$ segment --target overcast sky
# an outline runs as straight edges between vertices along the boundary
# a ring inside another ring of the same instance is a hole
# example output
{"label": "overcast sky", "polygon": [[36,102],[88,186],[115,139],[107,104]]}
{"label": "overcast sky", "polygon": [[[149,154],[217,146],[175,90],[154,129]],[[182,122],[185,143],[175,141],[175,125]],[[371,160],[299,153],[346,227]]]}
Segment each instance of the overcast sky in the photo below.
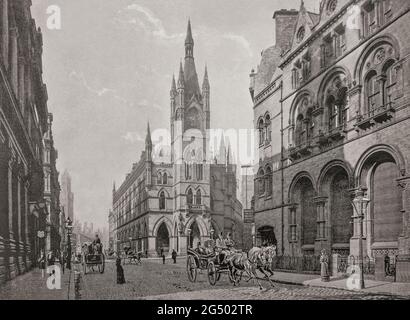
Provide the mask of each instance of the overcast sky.
{"label": "overcast sky", "polygon": [[[143,150],[147,120],[151,122],[151,128],[169,128],[169,93],[172,74],[178,72],[179,61],[184,55],[184,42],[188,17],[191,19],[195,44],[194,54],[199,78],[202,84],[204,66],[207,62],[211,89],[211,128],[252,128],[252,105],[248,91],[250,70],[259,64],[261,50],[274,44],[274,30],[273,11],[283,8],[299,8],[301,0],[61,0],[33,0],[32,12],[37,24],[43,30],[44,46],[43,64],[44,70],[44,80],[48,87],[49,109],[54,115],[54,136],[56,146],[59,152],[58,169],[61,173],[66,169],[71,172],[75,215],[82,221],[94,222],[94,226],[107,226],[108,212],[111,206],[111,193],[113,180],[119,186]],[[48,30],[47,25],[47,9],[51,4],[61,7],[62,23],[60,30]],[[318,10],[320,0],[305,0],[306,8]]]}

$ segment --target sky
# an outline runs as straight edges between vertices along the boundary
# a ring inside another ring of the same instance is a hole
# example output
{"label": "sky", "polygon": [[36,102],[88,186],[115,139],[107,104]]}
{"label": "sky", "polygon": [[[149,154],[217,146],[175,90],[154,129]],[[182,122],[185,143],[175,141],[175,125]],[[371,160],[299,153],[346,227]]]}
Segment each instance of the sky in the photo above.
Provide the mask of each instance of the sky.
{"label": "sky", "polygon": [[[169,93],[173,74],[178,74],[179,61],[184,58],[184,42],[188,19],[191,19],[195,47],[194,51],[196,66],[201,86],[205,65],[207,65],[211,90],[211,128],[234,129],[252,128],[253,116],[252,103],[249,93],[249,72],[259,64],[262,50],[274,44],[274,11],[284,8],[300,9],[300,0],[161,0],[33,0],[32,14],[43,33],[43,77],[48,89],[48,109],[54,114],[53,135],[59,155],[57,167],[61,174],[67,169],[72,177],[72,190],[74,194],[74,214],[77,219],[94,223],[95,227],[108,227],[108,211],[112,204],[112,190],[113,180],[119,187],[134,163],[138,161],[143,148],[148,120],[152,129],[169,127]],[[47,23],[50,15],[46,10],[51,6],[57,6],[61,11],[61,29],[49,29]],[[305,5],[308,9],[318,11],[319,0],[305,0]]]}

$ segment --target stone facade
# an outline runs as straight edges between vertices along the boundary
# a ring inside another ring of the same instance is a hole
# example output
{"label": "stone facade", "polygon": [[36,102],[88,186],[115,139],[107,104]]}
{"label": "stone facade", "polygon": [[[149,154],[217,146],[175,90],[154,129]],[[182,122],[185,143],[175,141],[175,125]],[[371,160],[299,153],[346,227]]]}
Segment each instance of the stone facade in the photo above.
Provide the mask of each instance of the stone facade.
{"label": "stone facade", "polygon": [[115,226],[111,231],[111,236],[117,235],[113,250],[120,250],[125,246],[130,246],[151,256],[156,256],[162,248],[166,254],[174,249],[181,254],[185,254],[188,247],[194,247],[198,241],[203,243],[221,233],[231,233],[238,246],[242,246],[242,207],[236,196],[236,166],[230,163],[229,141],[227,148],[223,137],[218,155],[211,159],[211,153],[209,147],[210,111],[210,87],[206,68],[201,91],[199,84],[193,55],[194,43],[189,22],[185,46],[185,64],[181,64],[177,83],[173,77],[170,94],[171,102],[170,137],[171,145],[153,145],[149,125],[147,132],[145,148],[138,163],[134,164],[132,170],[119,188],[113,188],[113,219]]}
{"label": "stone facade", "polygon": [[51,251],[56,252],[61,250],[61,230],[64,225],[64,221],[59,214],[61,213],[60,206],[60,194],[59,173],[57,170],[56,165],[58,153],[54,145],[52,126],[53,122],[53,116],[50,112],[48,115],[48,127],[44,137],[44,200],[45,198],[48,213],[47,220],[46,251]]}
{"label": "stone facade", "polygon": [[36,27],[30,11],[31,1],[27,0],[18,1],[2,0],[0,4],[0,22],[1,28],[0,35],[0,95],[1,99],[0,110],[0,282],[4,282],[30,269],[33,263],[37,261],[40,249],[45,247],[45,237],[38,237],[38,231],[46,232],[46,221],[47,209],[44,205],[43,136],[47,131],[48,123],[47,90],[42,78],[42,37],[41,30]]}
{"label": "stone facade", "polygon": [[[358,256],[360,211],[364,213],[364,253],[371,259],[381,255],[408,254],[410,249],[409,234],[410,190],[408,186],[410,179],[409,116],[410,86],[409,35],[406,31],[410,22],[410,4],[407,0],[379,1],[322,0],[319,13],[308,12],[302,4],[295,20],[295,11],[282,10],[275,13],[277,30],[287,29],[292,22],[294,32],[277,35],[277,44],[262,54],[262,61],[257,71],[252,71],[250,91],[254,104],[254,123],[259,132],[259,161],[255,169],[255,236],[260,241],[277,242],[278,253],[284,255],[318,255],[323,247],[332,253]],[[362,211],[355,206],[362,195],[364,199]]]}

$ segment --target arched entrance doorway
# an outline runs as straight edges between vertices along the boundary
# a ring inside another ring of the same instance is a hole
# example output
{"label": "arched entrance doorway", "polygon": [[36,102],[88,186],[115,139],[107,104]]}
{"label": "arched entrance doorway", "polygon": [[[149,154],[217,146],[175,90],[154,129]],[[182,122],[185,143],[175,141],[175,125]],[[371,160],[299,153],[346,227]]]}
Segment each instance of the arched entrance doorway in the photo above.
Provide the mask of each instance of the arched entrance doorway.
{"label": "arched entrance doorway", "polygon": [[194,248],[196,247],[198,242],[200,242],[201,236],[199,228],[197,223],[196,221],[191,225],[190,230],[189,239],[188,244],[190,248]]}
{"label": "arched entrance doorway", "polygon": [[161,250],[162,249],[165,253],[169,252],[169,247],[170,243],[169,234],[167,227],[165,223],[162,223],[158,229],[157,235],[156,238],[156,250],[159,254]]}
{"label": "arched entrance doorway", "polygon": [[314,200],[315,194],[315,190],[312,182],[310,178],[306,176],[301,176],[293,188],[291,195],[292,202],[296,204],[296,214],[294,224],[297,225],[301,225],[300,235],[301,241],[301,245],[308,245],[313,246],[315,243],[317,232],[317,214],[315,205]]}
{"label": "arched entrance doorway", "polygon": [[371,256],[377,255],[380,250],[386,251],[397,252],[398,246],[398,239],[403,227],[402,222],[402,193],[398,186],[397,180],[400,176],[400,169],[397,161],[390,152],[381,150],[370,155],[364,162],[362,166],[359,178],[360,185],[367,187],[367,193],[370,200],[369,207],[369,214],[365,230],[367,237],[370,241]]}
{"label": "arched entrance doorway", "polygon": [[277,245],[277,240],[274,232],[274,228],[271,226],[264,226],[260,228],[259,227],[257,234],[257,243],[255,243],[259,246],[264,245]]}

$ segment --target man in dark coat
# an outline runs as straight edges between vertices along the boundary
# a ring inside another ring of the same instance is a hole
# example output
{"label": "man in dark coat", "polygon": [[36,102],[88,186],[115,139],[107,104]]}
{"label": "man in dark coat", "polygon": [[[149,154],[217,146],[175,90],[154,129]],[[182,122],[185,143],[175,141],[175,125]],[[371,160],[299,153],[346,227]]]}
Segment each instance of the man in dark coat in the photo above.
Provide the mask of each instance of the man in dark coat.
{"label": "man in dark coat", "polygon": [[172,256],[171,254],[173,261],[173,263],[176,264],[177,253],[174,249],[172,252]]}
{"label": "man in dark coat", "polygon": [[117,284],[124,284],[125,282],[125,280],[124,271],[121,265],[121,259],[118,257],[117,256],[116,262],[117,280]]}

